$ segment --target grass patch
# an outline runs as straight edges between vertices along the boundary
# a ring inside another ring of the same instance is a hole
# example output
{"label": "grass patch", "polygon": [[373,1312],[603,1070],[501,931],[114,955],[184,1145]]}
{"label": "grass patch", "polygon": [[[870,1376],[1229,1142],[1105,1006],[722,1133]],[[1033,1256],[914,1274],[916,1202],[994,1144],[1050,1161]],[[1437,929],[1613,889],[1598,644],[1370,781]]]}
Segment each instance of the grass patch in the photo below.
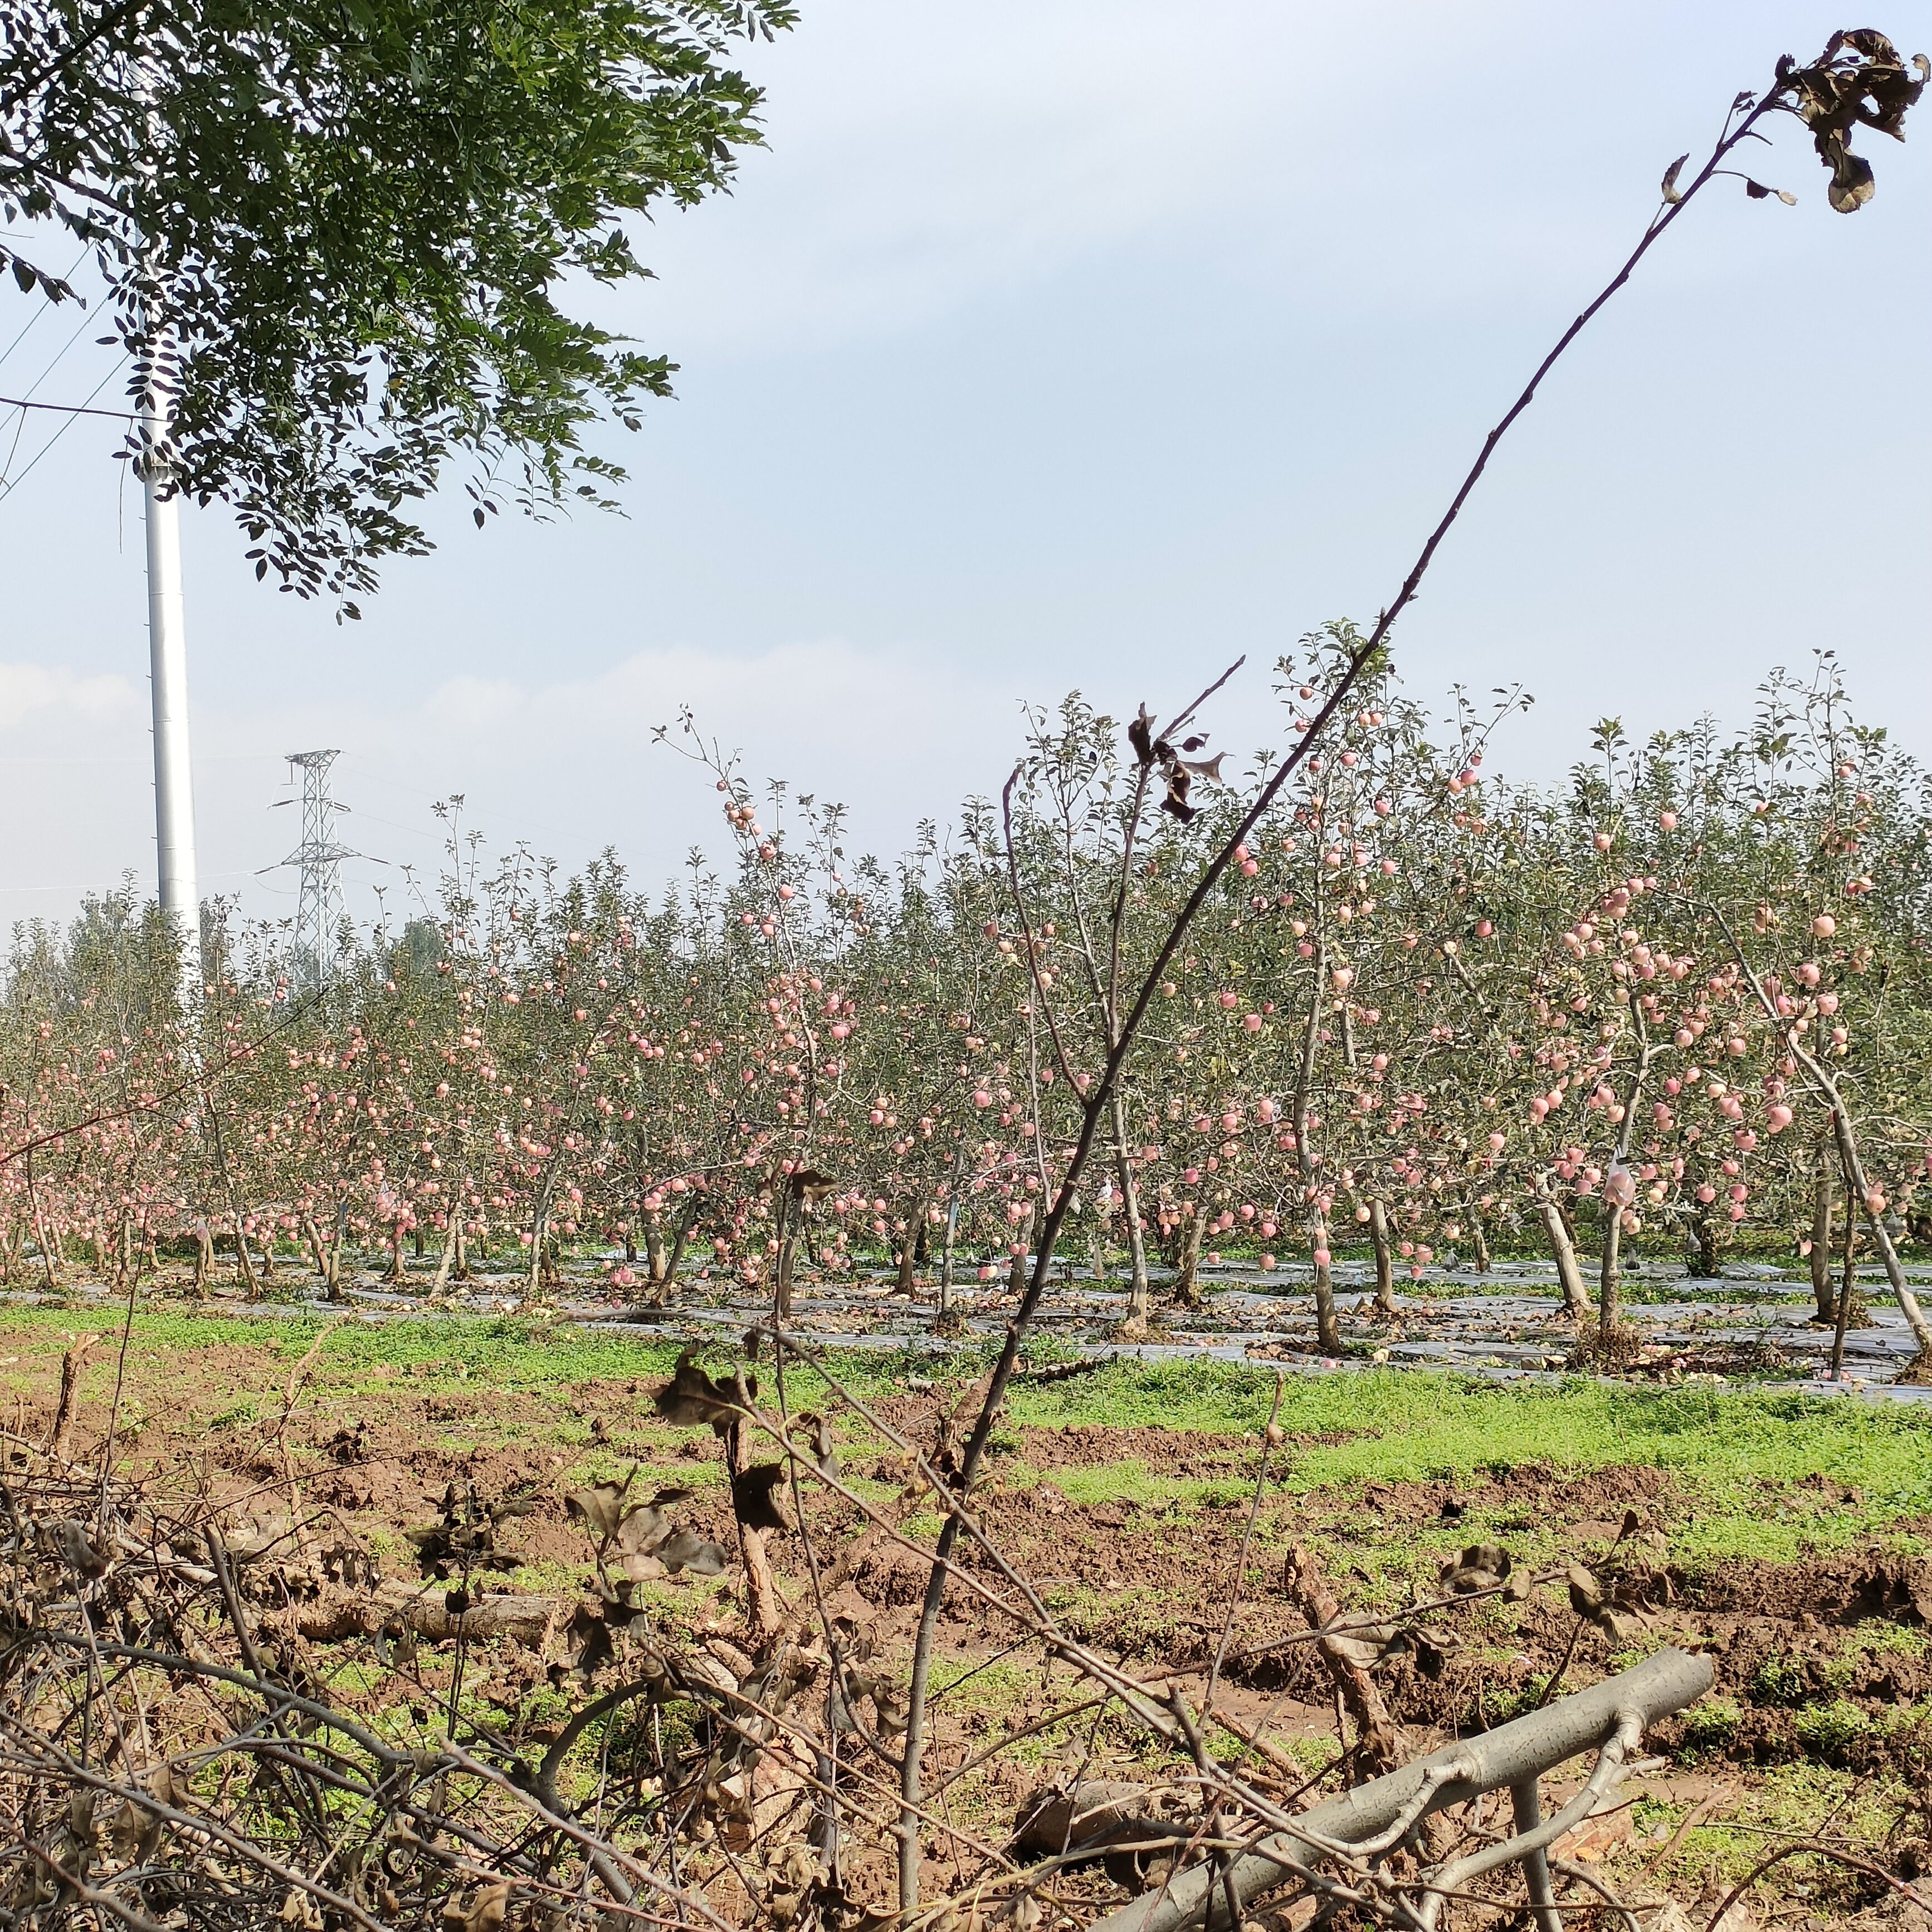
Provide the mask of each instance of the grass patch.
{"label": "grass patch", "polygon": [[1190,1514],[1196,1509],[1246,1500],[1252,1489],[1252,1478],[1182,1478],[1162,1476],[1149,1471],[1144,1460],[1128,1458],[1107,1464],[1074,1466],[1048,1470],[1016,1470],[1016,1480],[1049,1480],[1070,1503],[1084,1507],[1118,1501],[1162,1510],[1170,1515]]}
{"label": "grass patch", "polygon": [[[1276,1457],[1273,1496],[1351,1497],[1370,1482],[1461,1482],[1528,1462],[1572,1472],[1633,1463],[1666,1470],[1674,1479],[1670,1518],[1673,1554],[1694,1562],[1742,1555],[1777,1561],[1932,1514],[1932,1417],[1903,1406],[1818,1400],[1797,1393],[1705,1388],[1658,1390],[1572,1378],[1554,1385],[1501,1384],[1449,1373],[1384,1370],[1286,1378],[1280,1419],[1292,1441]],[[622,1441],[595,1445],[571,1409],[590,1385],[619,1383],[638,1400],[670,1372],[682,1345],[678,1339],[454,1315],[431,1320],[350,1318],[330,1328],[315,1364],[308,1400],[327,1405],[411,1390],[448,1393],[459,1430],[476,1390],[523,1391],[556,1414],[545,1430],[577,1468],[616,1462],[656,1448],[658,1426],[643,1417],[612,1417]],[[1114,1360],[1088,1376],[1013,1388],[1002,1443],[1022,1429],[1092,1426],[1258,1438],[1274,1400],[1275,1376],[1264,1367],[1217,1360]],[[280,1382],[323,1332],[319,1318],[260,1319],[167,1304],[136,1309],[128,1366],[150,1390],[214,1351],[230,1355],[198,1379],[209,1412],[236,1427],[279,1406]],[[1238,1454],[1223,1477],[1170,1478],[1132,1459],[1052,1469],[1052,1478],[1076,1505],[1117,1500],[1183,1512],[1240,1502],[1253,1473]],[[920,1351],[826,1350],[826,1366],[861,1400],[940,1382],[944,1400],[984,1366],[978,1353],[938,1360]],[[0,1386],[44,1386],[77,1325],[76,1310],[18,1306],[0,1312],[0,1349],[19,1354]],[[859,1433],[823,1376],[794,1364],[784,1372],[786,1406],[829,1410],[844,1433]],[[1447,1551],[1487,1517],[1479,1492],[1461,1528],[1422,1528],[1410,1540]],[[111,1385],[116,1349],[104,1342],[88,1366],[85,1395],[98,1400]],[[766,1402],[778,1393],[769,1360],[760,1366]],[[97,1329],[110,1330],[113,1310],[88,1310]],[[1008,1479],[1024,1483],[1034,1474],[1014,1457]],[[1798,1486],[1822,1474],[1829,1490]]]}
{"label": "grass patch", "polygon": [[[1897,1792],[1880,1780],[1822,1764],[1802,1762],[1758,1770],[1727,1808],[1726,1816],[1694,1826],[1657,1870],[1658,1882],[1678,1896],[1694,1895],[1712,1869],[1726,1886],[1744,1876],[1778,1841],[1762,1833],[1810,1835],[1825,1827],[1856,1842],[1876,1843],[1896,1816]],[[1842,1872],[1827,1864],[1801,1855],[1780,1868],[1780,1887],[1806,1880],[1839,1880]],[[1682,1808],[1660,1808],[1658,1818],[1674,1822]]]}
{"label": "grass patch", "polygon": [[[1328,1438],[1289,1449],[1282,1480],[1291,1492],[1355,1488],[1372,1481],[1457,1481],[1521,1464],[1546,1463],[1568,1472],[1632,1464],[1669,1470],[1693,1507],[1673,1530],[1673,1553],[1693,1561],[1742,1555],[1786,1560],[1805,1547],[1842,1544],[1893,1521],[1932,1511],[1932,1419],[1903,1406],[1823,1402],[1801,1394],[1708,1388],[1653,1390],[1571,1378],[1553,1387],[1500,1384],[1447,1374],[1386,1371],[1286,1378],[1280,1420],[1292,1436]],[[1115,1364],[1090,1377],[1015,1392],[1013,1420],[1046,1427],[1094,1425],[1252,1435],[1267,1423],[1274,1378],[1238,1364],[1133,1361]],[[1804,1492],[1772,1499],[1815,1473],[1863,1497],[1858,1504],[1834,1505]]]}

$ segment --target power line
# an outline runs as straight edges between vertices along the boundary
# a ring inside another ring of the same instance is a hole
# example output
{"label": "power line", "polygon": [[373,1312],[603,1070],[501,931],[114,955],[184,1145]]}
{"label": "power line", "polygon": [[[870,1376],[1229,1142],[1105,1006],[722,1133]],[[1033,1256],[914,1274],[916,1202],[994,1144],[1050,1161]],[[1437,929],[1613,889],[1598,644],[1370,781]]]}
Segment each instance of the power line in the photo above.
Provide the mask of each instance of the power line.
{"label": "power line", "polygon": [[[56,305],[50,301],[44,301],[33,311],[4,350],[0,350],[0,367],[3,365],[38,322]],[[69,282],[87,257],[89,250],[84,247],[62,280]]]}
{"label": "power line", "polygon": [[[601,847],[611,842],[607,836],[601,842],[581,830],[574,830],[536,820],[520,812],[520,824],[531,830],[584,846]],[[418,788],[404,784],[369,769],[369,754],[356,754],[360,776],[386,786],[412,800],[436,803],[442,801]],[[439,836],[432,831],[425,835],[434,837]]]}
{"label": "power line", "polygon": [[72,334],[43,368],[40,374],[27,388],[26,396],[32,397],[76,344],[88,324],[88,318],[84,314]]}
{"label": "power line", "polygon": [[[0,503],[4,503],[71,427],[77,417],[70,413],[18,475],[9,478],[0,477]],[[104,376],[87,398],[89,404],[126,364],[128,358],[125,355]]]}
{"label": "power line", "polygon": [[[34,885],[0,885],[0,895],[111,890],[126,883],[133,870],[130,867],[129,872],[113,880],[74,882]],[[211,876],[217,880],[244,879],[254,875],[244,869]]]}
{"label": "power line", "polygon": [[83,406],[44,402],[0,395],[0,406],[14,407],[26,410],[41,410],[76,415],[98,416],[130,421],[134,419],[135,412],[93,409]]}
{"label": "power line", "polygon": [[[0,770],[13,765],[93,766],[147,766],[151,761],[144,755],[76,757],[0,753]],[[218,762],[284,762],[277,754],[196,754],[196,763],[198,766]]]}

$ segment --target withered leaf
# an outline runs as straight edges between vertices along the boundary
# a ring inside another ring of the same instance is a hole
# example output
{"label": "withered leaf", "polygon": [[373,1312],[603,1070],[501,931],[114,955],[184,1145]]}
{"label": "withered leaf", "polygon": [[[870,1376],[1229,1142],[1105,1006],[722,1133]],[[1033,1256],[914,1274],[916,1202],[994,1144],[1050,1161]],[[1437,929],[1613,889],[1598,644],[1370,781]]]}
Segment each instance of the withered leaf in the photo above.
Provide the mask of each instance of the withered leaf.
{"label": "withered leaf", "polygon": [[868,1673],[854,1672],[848,1676],[845,1688],[846,1697],[852,1702],[868,1698],[873,1704],[875,1714],[874,1728],[881,1738],[902,1735],[907,1727],[908,1708],[907,1696],[888,1678]]}
{"label": "withered leaf", "polygon": [[[164,1832],[164,1820],[130,1797],[118,1804],[106,1820],[109,1842],[115,1856],[124,1864],[146,1864],[151,1858]],[[150,1789],[157,1803],[172,1806],[175,1796],[172,1767],[165,1761],[159,1766],[150,1780]]]}
{"label": "withered leaf", "polygon": [[1324,1635],[1323,1648],[1332,1654],[1365,1669],[1378,1663],[1396,1644],[1401,1632],[1396,1624],[1352,1624],[1344,1630]]}
{"label": "withered leaf", "polygon": [[1508,1552],[1494,1542],[1482,1542],[1465,1547],[1455,1562],[1444,1566],[1440,1579],[1442,1590],[1450,1594],[1467,1595],[1496,1588],[1509,1579],[1514,1564]]}
{"label": "withered leaf", "polygon": [[1875,187],[1870,162],[1852,152],[1848,143],[1856,127],[1865,124],[1901,140],[1904,116],[1922,94],[1932,69],[1923,56],[1915,56],[1910,72],[1890,40],[1874,29],[1834,33],[1818,61],[1801,68],[1786,59],[1778,64],[1779,92],[1790,95],[1792,108],[1811,130],[1815,150],[1832,176],[1827,196],[1834,211],[1852,213],[1872,198]]}
{"label": "withered leaf", "polygon": [[1683,198],[1676,184],[1682,170],[1689,159],[1688,153],[1680,156],[1671,164],[1664,173],[1661,184],[1661,198],[1668,205],[1675,205]]}
{"label": "withered leaf", "polygon": [[1152,715],[1144,703],[1140,707],[1137,716],[1127,726],[1127,735],[1138,764],[1144,766],[1154,763],[1154,754],[1151,736]]}
{"label": "withered leaf", "polygon": [[652,1551],[671,1534],[671,1525],[658,1509],[650,1504],[638,1504],[626,1511],[619,1523],[616,1539],[619,1546],[627,1553],[635,1554]]}
{"label": "withered leaf", "polygon": [[624,1514],[623,1498],[628,1486],[628,1478],[622,1484],[606,1481],[566,1492],[563,1500],[567,1515],[581,1520],[601,1540],[608,1542],[617,1534]]}
{"label": "withered leaf", "polygon": [[1875,179],[1870,163],[1863,157],[1852,152],[1840,142],[1834,151],[1828,151],[1825,156],[1833,172],[1827,198],[1835,212],[1851,212],[1870,200],[1875,193]]}
{"label": "withered leaf", "polygon": [[1410,1628],[1405,1635],[1406,1645],[1414,1661],[1417,1670],[1424,1677],[1432,1679],[1439,1677],[1450,1653],[1462,1647],[1462,1640],[1451,1630],[1433,1628]]}
{"label": "withered leaf", "polygon": [[782,1463],[772,1462],[754,1466],[732,1477],[733,1508],[740,1524],[746,1529],[785,1530],[790,1526],[779,1508],[773,1492],[784,1477],[786,1469]]}
{"label": "withered leaf", "polygon": [[52,1532],[62,1562],[86,1577],[99,1577],[112,1566],[112,1556],[95,1548],[86,1525],[76,1519],[61,1519],[52,1525]]}
{"label": "withered leaf", "polygon": [[1581,1565],[1572,1564],[1566,1570],[1565,1580],[1571,1606],[1579,1616],[1593,1617],[1604,1605],[1601,1587],[1594,1575]]}
{"label": "withered leaf", "polygon": [[1192,776],[1206,778],[1215,783],[1222,782],[1222,765],[1226,755],[1224,752],[1216,754],[1211,760],[1191,763],[1182,760],[1183,769]]}
{"label": "withered leaf", "polygon": [[674,1575],[687,1570],[696,1576],[707,1576],[721,1574],[726,1565],[726,1553],[718,1544],[700,1537],[697,1532],[688,1528],[679,1530],[658,1547],[656,1554],[668,1573]]}
{"label": "withered leaf", "polygon": [[467,1908],[461,1907],[453,1900],[445,1904],[442,1916],[446,1932],[502,1932],[507,1916],[510,1888],[506,1882],[482,1886]]}
{"label": "withered leaf", "polygon": [[671,1380],[658,1390],[654,1399],[655,1408],[663,1419],[676,1426],[710,1426],[721,1436],[727,1432],[742,1412],[730,1390],[717,1382],[698,1365],[688,1349],[680,1356]]}
{"label": "withered leaf", "polygon": [[571,1669],[587,1682],[597,1671],[614,1658],[616,1652],[610,1631],[602,1616],[587,1605],[580,1604],[566,1628],[566,1635],[574,1647]]}
{"label": "withered leaf", "polygon": [[1748,197],[1756,200],[1775,197],[1787,206],[1796,206],[1797,199],[1796,196],[1790,191],[1773,189],[1750,178],[1746,178],[1744,184]]}

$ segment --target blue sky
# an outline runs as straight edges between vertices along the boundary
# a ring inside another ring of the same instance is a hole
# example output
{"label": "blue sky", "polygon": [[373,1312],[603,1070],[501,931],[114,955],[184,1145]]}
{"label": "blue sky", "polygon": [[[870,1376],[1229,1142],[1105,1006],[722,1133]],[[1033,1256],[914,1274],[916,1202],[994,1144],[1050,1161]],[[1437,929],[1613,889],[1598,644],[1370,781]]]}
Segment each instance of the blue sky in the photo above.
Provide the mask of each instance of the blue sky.
{"label": "blue sky", "polygon": [[[1730,96],[1843,24],[1834,9],[1800,4],[1223,4],[806,0],[800,28],[750,62],[770,86],[770,148],[747,161],[734,195],[647,230],[640,247],[659,278],[618,298],[616,322],[681,364],[677,397],[611,446],[632,470],[625,517],[472,530],[460,496],[435,511],[438,554],[393,566],[359,627],[256,587],[224,514],[189,512],[187,563],[203,885],[271,918],[292,907],[292,877],[260,873],[293,844],[282,753],[335,745],[346,842],[391,865],[352,866],[357,894],[436,860],[434,799],[461,791],[472,824],[574,862],[608,843],[654,880],[716,831],[712,794],[649,736],[686,703],[757,772],[850,802],[863,842],[886,850],[1005,774],[1022,702],[1078,688],[1116,714],[1190,692],[1242,651],[1251,669],[1213,722],[1238,754],[1270,740],[1267,665],[1324,618],[1370,616],[1393,590],[1490,422],[1641,230],[1670,159],[1711,139]],[[1642,730],[1710,712],[1742,723],[1762,671],[1836,647],[1866,712],[1932,754],[1924,578],[1931,494],[1932,104],[1903,146],[1870,139],[1878,197],[1856,218],[1828,210],[1820,170],[1795,128],[1753,165],[1798,206],[1712,191],[1571,355],[1508,444],[1397,637],[1400,664],[1418,695],[1522,681],[1539,700],[1492,760],[1506,775],[1558,777],[1606,712]],[[122,495],[106,425],[76,425],[1,500],[0,921],[69,911],[85,890],[152,866],[140,502]],[[45,319],[0,365],[0,394],[43,374],[70,326]],[[102,374],[83,334],[36,393],[79,402]],[[1932,3],[1910,0],[1874,19],[1910,50],[1932,44]],[[10,286],[0,296],[0,347],[32,314]],[[6,472],[16,477],[47,432],[34,423]]]}

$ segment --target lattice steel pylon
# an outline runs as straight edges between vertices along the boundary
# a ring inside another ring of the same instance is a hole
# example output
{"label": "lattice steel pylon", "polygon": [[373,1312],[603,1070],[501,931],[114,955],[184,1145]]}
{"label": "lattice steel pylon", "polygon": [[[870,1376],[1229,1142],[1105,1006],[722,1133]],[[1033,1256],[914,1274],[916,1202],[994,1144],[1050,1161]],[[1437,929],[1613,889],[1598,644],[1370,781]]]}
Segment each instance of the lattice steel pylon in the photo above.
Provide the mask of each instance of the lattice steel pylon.
{"label": "lattice steel pylon", "polygon": [[359,855],[334,840],[332,821],[343,808],[332,798],[327,776],[340,751],[326,749],[289,754],[289,764],[302,770],[303,822],[301,843],[283,863],[298,868],[299,889],[292,977],[302,991],[319,992],[327,982],[335,932],[344,914],[339,875],[341,861]]}

